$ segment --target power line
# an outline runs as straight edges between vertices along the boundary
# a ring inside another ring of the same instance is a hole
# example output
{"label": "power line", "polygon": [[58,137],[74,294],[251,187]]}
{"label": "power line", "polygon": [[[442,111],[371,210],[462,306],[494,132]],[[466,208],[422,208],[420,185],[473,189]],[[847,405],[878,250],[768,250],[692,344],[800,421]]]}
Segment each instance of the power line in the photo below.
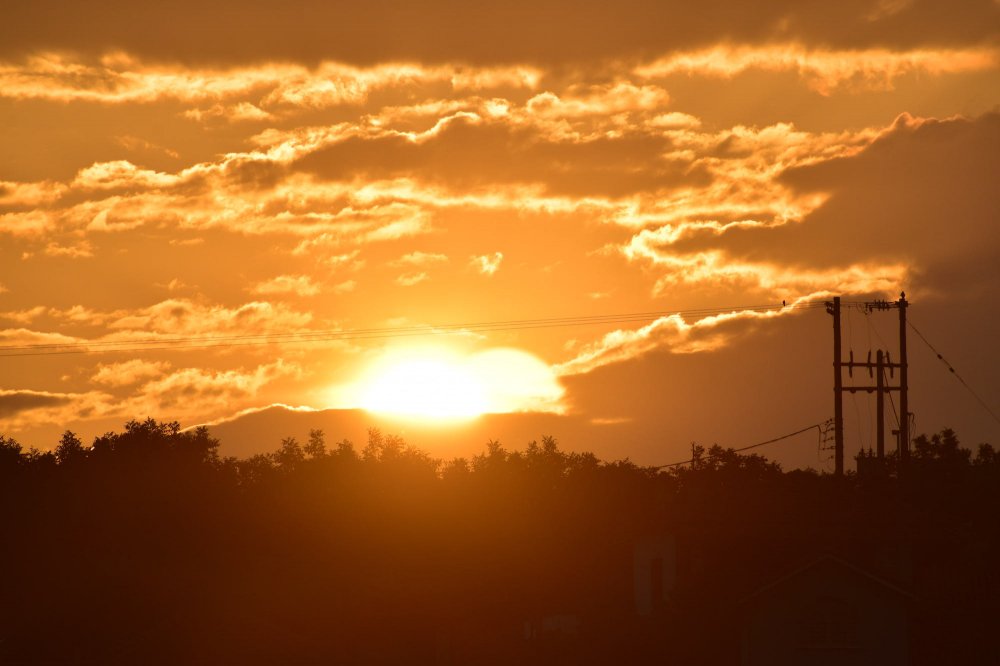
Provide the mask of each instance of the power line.
{"label": "power line", "polygon": [[[822,437],[822,427],[830,423],[832,419],[827,420],[781,436],[761,442],[738,448],[728,450],[734,452],[739,452],[756,448],[781,441],[803,433],[816,428]],[[652,469],[663,469],[688,464],[694,462],[694,458],[686,460],[652,467]]]}
{"label": "power line", "polygon": [[119,341],[100,340],[64,343],[45,343],[14,345],[0,345],[0,357],[151,351],[265,345],[287,343],[307,343],[418,336],[534,329],[619,323],[646,322],[669,316],[694,317],[705,317],[744,312],[762,312],[787,310],[810,309],[823,306],[822,301],[810,301],[804,303],[778,306],[772,304],[677,310],[670,310],[547,318],[506,320],[450,324],[327,330],[281,333],[239,334],[220,336],[185,336],[138,339]]}
{"label": "power line", "polygon": [[961,376],[949,362],[927,339],[914,325],[911,321],[907,321],[909,325],[919,337],[956,378],[980,404],[992,417],[1000,425],[1000,418],[993,410]]}

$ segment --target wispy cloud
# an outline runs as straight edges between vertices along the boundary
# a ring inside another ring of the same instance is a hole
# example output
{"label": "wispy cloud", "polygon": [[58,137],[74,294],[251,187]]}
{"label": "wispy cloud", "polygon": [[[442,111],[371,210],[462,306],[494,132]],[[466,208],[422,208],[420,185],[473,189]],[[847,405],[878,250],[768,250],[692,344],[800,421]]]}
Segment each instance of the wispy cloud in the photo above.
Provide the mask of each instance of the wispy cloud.
{"label": "wispy cloud", "polygon": [[94,374],[91,378],[92,382],[116,388],[128,386],[162,376],[170,367],[169,362],[159,361],[150,361],[142,359],[130,359],[132,360],[117,363],[99,364]]}
{"label": "wispy cloud", "polygon": [[321,289],[308,275],[281,275],[259,283],[250,288],[250,292],[257,295],[275,295],[292,294],[300,296],[313,296],[319,293]]}
{"label": "wispy cloud", "polygon": [[425,272],[419,272],[417,273],[410,273],[401,275],[396,278],[396,283],[401,286],[406,287],[414,286],[429,279],[429,275]]}
{"label": "wispy cloud", "polygon": [[750,70],[795,72],[815,91],[825,95],[841,90],[874,89],[891,89],[894,81],[900,77],[915,72],[935,75],[988,70],[996,67],[1000,59],[1000,50],[990,47],[943,49],[925,48],[901,51],[879,48],[836,50],[808,47],[800,43],[765,45],[723,45],[669,55],[634,70],[642,78],[654,79],[680,73],[723,77],[729,78]]}
{"label": "wispy cloud", "polygon": [[415,251],[402,256],[392,262],[392,266],[418,266],[439,263],[443,263],[448,261],[448,256],[440,253],[427,253],[419,251]]}
{"label": "wispy cloud", "polygon": [[491,276],[498,271],[504,255],[500,252],[496,252],[491,255],[480,255],[471,257],[471,265],[482,274]]}

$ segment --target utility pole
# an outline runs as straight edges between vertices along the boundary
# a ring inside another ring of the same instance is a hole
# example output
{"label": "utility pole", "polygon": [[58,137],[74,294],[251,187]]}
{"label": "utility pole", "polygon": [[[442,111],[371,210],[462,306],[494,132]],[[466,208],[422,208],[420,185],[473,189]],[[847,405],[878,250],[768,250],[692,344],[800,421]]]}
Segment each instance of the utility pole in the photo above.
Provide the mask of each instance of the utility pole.
{"label": "utility pole", "polygon": [[909,460],[909,447],[910,439],[908,401],[908,370],[906,336],[906,312],[908,305],[905,296],[905,292],[901,292],[900,297],[896,304],[899,312],[900,377],[900,406],[899,441],[900,463],[905,466]]}
{"label": "utility pole", "polygon": [[886,392],[884,385],[884,356],[883,351],[879,348],[876,355],[876,373],[877,379],[876,383],[877,403],[876,447],[877,457],[881,461],[884,457],[884,396]]}
{"label": "utility pole", "polygon": [[[874,363],[869,350],[866,361],[855,361],[853,349],[847,362],[842,361],[840,322],[841,300],[838,296],[826,304],[827,313],[833,315],[834,337],[834,379],[835,475],[843,475],[843,458],[844,452],[842,395],[846,392],[854,393],[861,391],[868,393],[876,392],[877,401],[877,456],[879,460],[884,460],[884,396],[892,391],[900,391],[900,407],[899,424],[897,448],[899,452],[901,468],[909,461],[909,450],[908,371],[906,340],[906,310],[909,304],[902,292],[898,301],[892,302],[881,300],[864,303],[865,311],[870,313],[876,310],[889,310],[894,308],[899,310],[899,345],[900,359],[898,363],[893,362],[888,352],[878,349]],[[866,368],[870,377],[875,376],[875,385],[857,385],[843,386],[842,371],[845,367],[853,379],[853,368]],[[899,386],[886,385],[885,378],[886,369],[892,377],[896,368],[900,370]]]}
{"label": "utility pole", "polygon": [[828,314],[832,314],[834,336],[833,349],[834,395],[835,458],[835,476],[843,476],[844,470],[843,410],[843,401],[841,349],[841,328],[840,324],[841,300],[839,296],[833,298],[833,303],[826,302]]}

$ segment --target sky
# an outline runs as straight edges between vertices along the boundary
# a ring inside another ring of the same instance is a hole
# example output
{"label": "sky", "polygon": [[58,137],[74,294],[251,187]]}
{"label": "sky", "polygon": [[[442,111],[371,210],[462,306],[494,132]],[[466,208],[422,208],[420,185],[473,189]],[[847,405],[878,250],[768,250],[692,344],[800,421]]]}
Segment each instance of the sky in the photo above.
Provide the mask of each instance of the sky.
{"label": "sky", "polygon": [[[740,447],[792,432],[832,417],[831,318],[810,303],[841,295],[847,302],[908,297],[911,406],[919,433],[954,427],[964,443],[1000,442],[1000,331],[1000,194],[1000,2],[892,0],[830,2],[513,2],[490,5],[451,2],[112,2],[7,2],[0,17],[0,431],[41,449],[52,448],[65,428],[92,437],[135,417],[219,424],[283,404],[306,416],[324,408],[410,410],[441,421],[482,412],[515,413],[521,426],[535,416],[565,447],[657,465],[685,457],[692,442]],[[844,355],[885,349],[898,359],[896,314],[846,307],[843,321]],[[845,397],[847,455],[874,444],[874,397]],[[792,466],[830,467],[814,433],[760,451]],[[488,439],[506,439],[502,420],[446,453],[477,452]],[[972,393],[931,352],[916,330],[953,365]],[[560,319],[564,325],[512,326],[511,321]]]}

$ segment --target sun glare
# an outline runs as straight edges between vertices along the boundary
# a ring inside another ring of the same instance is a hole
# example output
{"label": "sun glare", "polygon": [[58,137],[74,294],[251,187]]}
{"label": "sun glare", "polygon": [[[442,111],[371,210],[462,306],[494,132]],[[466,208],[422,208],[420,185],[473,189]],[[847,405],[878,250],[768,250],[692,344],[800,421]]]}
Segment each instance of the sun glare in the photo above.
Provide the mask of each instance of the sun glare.
{"label": "sun glare", "polygon": [[488,410],[483,388],[474,376],[460,365],[445,359],[428,358],[404,360],[385,368],[373,377],[361,396],[361,406],[371,411],[434,418],[467,418],[476,416]]}
{"label": "sun glare", "polygon": [[548,366],[532,355],[513,349],[495,349],[463,357],[438,350],[409,349],[390,353],[373,365],[362,380],[351,388],[351,404],[373,412],[424,419],[445,420],[468,419],[482,414],[520,411],[561,411],[560,402],[563,391]]}

